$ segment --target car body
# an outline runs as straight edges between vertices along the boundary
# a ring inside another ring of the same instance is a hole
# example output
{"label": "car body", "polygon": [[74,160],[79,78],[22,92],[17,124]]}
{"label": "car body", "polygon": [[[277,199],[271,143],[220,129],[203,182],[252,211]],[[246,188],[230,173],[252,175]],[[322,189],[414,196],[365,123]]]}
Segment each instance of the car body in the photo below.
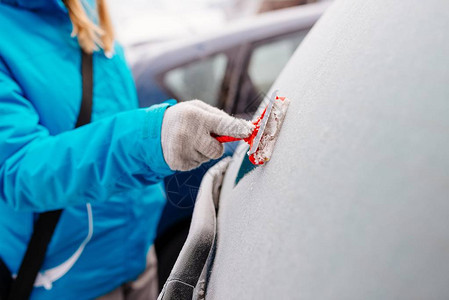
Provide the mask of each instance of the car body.
{"label": "car body", "polygon": [[449,84],[449,35],[448,2],[444,0],[396,2],[384,0],[366,0],[360,2],[337,0],[318,23],[294,55],[272,88],[292,100],[270,161],[254,169],[246,169],[247,146],[241,145],[236,151],[223,179],[213,244],[201,276],[192,292],[197,299],[253,299],[447,299],[449,295],[449,230]]}

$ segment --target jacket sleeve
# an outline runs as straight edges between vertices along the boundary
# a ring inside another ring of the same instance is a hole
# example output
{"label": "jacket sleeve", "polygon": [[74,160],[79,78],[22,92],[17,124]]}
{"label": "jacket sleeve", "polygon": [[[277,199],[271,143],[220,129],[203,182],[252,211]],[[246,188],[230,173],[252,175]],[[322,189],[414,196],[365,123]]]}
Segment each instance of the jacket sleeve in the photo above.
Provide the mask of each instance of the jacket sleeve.
{"label": "jacket sleeve", "polygon": [[163,157],[160,136],[163,115],[168,103],[121,113],[57,135],[50,135],[48,130],[40,124],[38,114],[30,101],[26,99],[17,83],[10,76],[0,61],[0,200],[17,210],[38,211],[46,211],[83,203],[107,200],[111,195],[157,182],[167,175],[172,174]]}

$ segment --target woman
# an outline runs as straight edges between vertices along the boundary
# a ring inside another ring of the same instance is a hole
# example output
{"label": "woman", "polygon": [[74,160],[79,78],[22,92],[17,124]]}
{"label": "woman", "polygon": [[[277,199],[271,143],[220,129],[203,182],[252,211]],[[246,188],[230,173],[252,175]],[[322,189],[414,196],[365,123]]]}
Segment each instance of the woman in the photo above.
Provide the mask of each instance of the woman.
{"label": "woman", "polygon": [[[166,103],[143,109],[137,109],[137,99],[131,75],[124,61],[122,50],[114,41],[111,23],[103,0],[83,5],[77,0],[0,0],[0,139],[0,257],[13,275],[17,274],[38,213],[58,209],[64,209],[46,254],[45,259],[32,293],[31,299],[92,299],[111,292],[137,278],[145,269],[147,252],[152,244],[158,220],[165,200],[160,180],[174,171],[191,169],[212,158],[221,157],[223,146],[211,137],[211,133],[244,137],[250,134],[252,127],[248,122],[236,119],[197,100],[174,105]],[[80,108],[82,88],[80,67],[81,49],[93,55],[93,100],[92,123],[73,130]]]}

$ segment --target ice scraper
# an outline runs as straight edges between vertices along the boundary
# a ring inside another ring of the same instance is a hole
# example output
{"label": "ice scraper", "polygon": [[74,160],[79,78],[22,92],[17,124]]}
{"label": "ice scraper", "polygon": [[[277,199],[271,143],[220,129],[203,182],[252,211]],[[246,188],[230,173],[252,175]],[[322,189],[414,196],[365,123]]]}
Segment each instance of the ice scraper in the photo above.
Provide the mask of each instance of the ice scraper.
{"label": "ice scraper", "polygon": [[276,89],[272,94],[268,104],[261,114],[253,123],[255,125],[255,129],[249,137],[241,139],[228,136],[214,136],[219,142],[227,142],[243,140],[251,146],[248,152],[249,160],[255,165],[260,165],[270,160],[276,140],[283,122],[290,102],[287,98],[278,96],[278,92]]}

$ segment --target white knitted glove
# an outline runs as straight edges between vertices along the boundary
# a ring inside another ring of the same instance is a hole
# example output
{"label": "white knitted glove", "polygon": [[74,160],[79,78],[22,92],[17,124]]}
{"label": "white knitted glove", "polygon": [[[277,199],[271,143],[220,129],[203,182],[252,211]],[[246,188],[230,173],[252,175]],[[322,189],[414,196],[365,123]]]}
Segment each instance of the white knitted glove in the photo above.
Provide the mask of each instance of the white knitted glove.
{"label": "white knitted glove", "polygon": [[164,158],[169,167],[174,170],[186,171],[197,167],[201,164],[211,159],[216,159],[222,156],[224,149],[223,145],[211,136],[211,132],[217,135],[226,135],[238,138],[244,138],[249,136],[254,128],[254,126],[251,122],[229,116],[228,114],[199,100],[194,100],[180,103],[168,108],[165,113],[163,120],[161,134],[161,141]]}

